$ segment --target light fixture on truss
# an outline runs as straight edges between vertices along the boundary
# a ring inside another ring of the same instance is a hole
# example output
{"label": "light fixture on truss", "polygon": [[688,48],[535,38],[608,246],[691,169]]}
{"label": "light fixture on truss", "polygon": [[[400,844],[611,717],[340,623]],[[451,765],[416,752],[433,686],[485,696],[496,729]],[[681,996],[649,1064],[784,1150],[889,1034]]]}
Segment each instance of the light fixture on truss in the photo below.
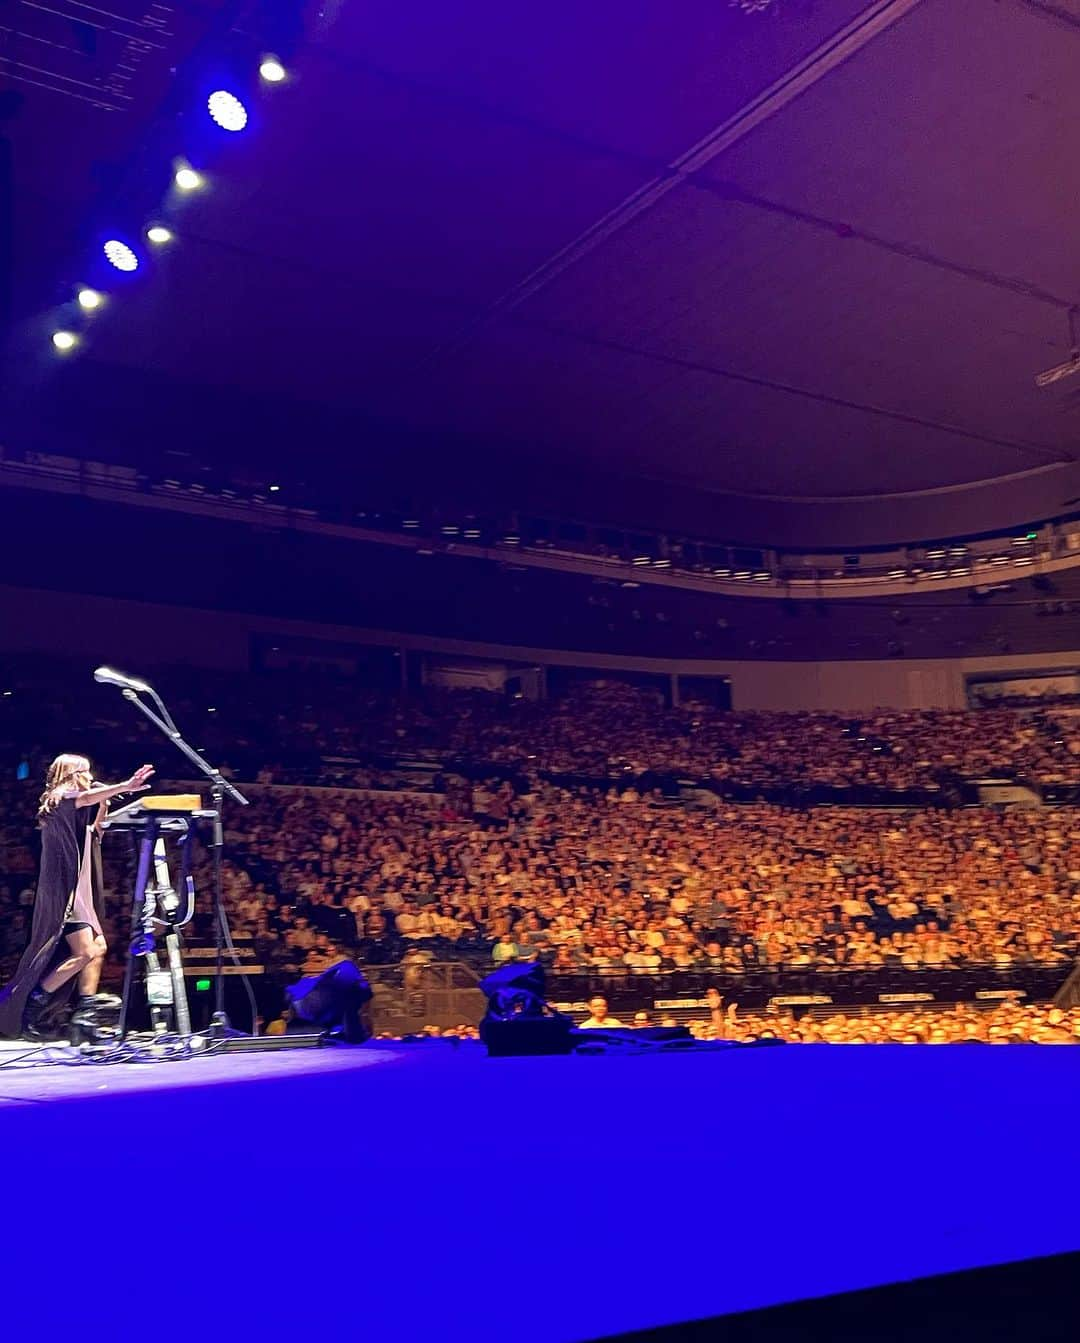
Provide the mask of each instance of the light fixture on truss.
{"label": "light fixture on truss", "polygon": [[1045,388],[1080,372],[1080,341],[1077,334],[1077,309],[1074,305],[1068,311],[1070,356],[1067,360],[1051,368],[1038,373],[1035,377],[1035,385],[1040,388]]}

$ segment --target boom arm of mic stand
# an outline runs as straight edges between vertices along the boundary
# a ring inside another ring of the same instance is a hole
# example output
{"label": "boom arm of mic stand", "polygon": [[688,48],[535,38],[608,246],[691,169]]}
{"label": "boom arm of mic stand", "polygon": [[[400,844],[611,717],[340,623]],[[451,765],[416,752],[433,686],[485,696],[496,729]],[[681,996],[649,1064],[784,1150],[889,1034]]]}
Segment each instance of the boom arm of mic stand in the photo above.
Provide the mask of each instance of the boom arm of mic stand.
{"label": "boom arm of mic stand", "polygon": [[134,690],[124,689],[122,693],[125,699],[134,704],[201,772],[210,779],[213,786],[239,804],[245,806],[250,805],[250,801],[197,751],[189,745],[171,722],[171,718],[164,718],[143,702]]}
{"label": "boom arm of mic stand", "polygon": [[157,707],[161,717],[168,727],[170,731],[179,734],[179,731],[168,710],[161,698],[153,688],[152,686],[147,686],[147,690]]}

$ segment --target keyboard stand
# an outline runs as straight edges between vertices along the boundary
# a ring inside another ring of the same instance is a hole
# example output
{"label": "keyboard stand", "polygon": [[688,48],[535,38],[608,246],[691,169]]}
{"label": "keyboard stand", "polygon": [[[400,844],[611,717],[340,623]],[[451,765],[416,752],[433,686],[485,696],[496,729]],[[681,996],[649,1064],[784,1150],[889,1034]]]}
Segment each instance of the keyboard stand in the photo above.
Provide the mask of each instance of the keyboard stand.
{"label": "keyboard stand", "polygon": [[[132,908],[129,949],[125,967],[118,1030],[119,1040],[126,1039],[138,961],[142,961],[142,974],[153,1033],[158,1035],[172,1031],[182,1036],[191,1035],[191,1021],[182,959],[179,929],[194,913],[188,872],[190,835],[187,819],[146,812],[125,823],[137,845],[138,858]],[[181,868],[182,897],[174,890],[169,873],[163,830],[179,834],[185,847]],[[164,925],[165,969],[158,952],[154,927]]]}

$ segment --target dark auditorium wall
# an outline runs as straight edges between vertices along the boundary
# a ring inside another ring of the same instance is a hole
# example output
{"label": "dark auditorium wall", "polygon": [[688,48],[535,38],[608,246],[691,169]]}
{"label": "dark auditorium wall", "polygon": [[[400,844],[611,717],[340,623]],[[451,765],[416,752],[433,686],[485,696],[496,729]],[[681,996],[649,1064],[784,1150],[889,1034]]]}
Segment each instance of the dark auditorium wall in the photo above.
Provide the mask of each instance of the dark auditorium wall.
{"label": "dark auditorium wall", "polygon": [[1080,651],[976,658],[842,661],[697,660],[629,657],[435,638],[413,634],[279,619],[244,613],[201,610],[194,606],[163,606],[117,598],[0,586],[0,654],[40,652],[120,663],[128,671],[176,663],[224,670],[249,668],[254,641],[275,635],[294,636],[338,646],[376,644],[417,652],[616,671],[730,677],[734,708],[780,710],[963,707],[967,676],[997,672],[1024,672],[1077,666]]}
{"label": "dark auditorium wall", "polygon": [[[519,564],[514,553],[472,554],[391,540],[363,541],[321,528],[316,532],[288,526],[289,509],[259,525],[163,508],[149,496],[124,505],[59,494],[0,489],[0,581],[11,587],[235,613],[270,622],[280,620],[364,630],[394,630],[417,638],[566,650],[579,664],[609,657],[672,663],[871,664],[890,659],[909,667],[931,660],[993,658],[1015,654],[1075,656],[1080,595],[1080,566],[1055,574],[1017,572],[981,592],[924,588],[907,596],[886,592],[851,598],[774,597],[682,589],[632,578],[633,567],[606,576]],[[927,689],[900,673],[887,675],[891,700],[925,700]],[[838,693],[827,684],[816,689],[809,669],[802,693],[817,703]],[[854,671],[840,675],[845,684],[866,679]],[[747,692],[765,694],[766,675]]]}

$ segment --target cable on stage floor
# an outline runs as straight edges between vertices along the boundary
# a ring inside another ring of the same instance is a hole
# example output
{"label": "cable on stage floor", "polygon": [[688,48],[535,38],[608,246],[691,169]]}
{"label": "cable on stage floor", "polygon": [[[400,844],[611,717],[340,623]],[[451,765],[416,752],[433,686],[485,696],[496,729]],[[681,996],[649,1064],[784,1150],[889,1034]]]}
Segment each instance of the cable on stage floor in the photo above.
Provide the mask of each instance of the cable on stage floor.
{"label": "cable on stage floor", "polygon": [[59,1042],[38,1045],[12,1057],[0,1059],[0,1068],[28,1068],[46,1066],[106,1066],[128,1063],[163,1063],[211,1056],[221,1052],[227,1041],[223,1038],[213,1038],[209,1032],[198,1032],[189,1036],[170,1034],[129,1036],[126,1040],[106,1044],[73,1046]]}

